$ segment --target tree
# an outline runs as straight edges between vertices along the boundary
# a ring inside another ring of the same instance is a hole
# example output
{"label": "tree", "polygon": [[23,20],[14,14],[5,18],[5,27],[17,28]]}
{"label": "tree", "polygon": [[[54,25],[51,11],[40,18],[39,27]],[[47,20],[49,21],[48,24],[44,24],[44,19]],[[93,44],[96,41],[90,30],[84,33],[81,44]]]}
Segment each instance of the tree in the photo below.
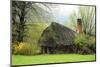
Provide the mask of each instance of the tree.
{"label": "tree", "polygon": [[[14,27],[15,25],[15,38],[17,38],[17,41],[21,42],[22,40],[23,42],[24,33],[25,27],[26,19],[25,19],[28,12],[29,7],[32,5],[31,2],[24,2],[20,1],[22,2],[14,1],[12,3],[12,22]],[[13,33],[12,35],[14,35]],[[12,27],[12,29],[13,29],[13,28]]]}
{"label": "tree", "polygon": [[75,11],[70,15],[70,19],[69,19],[71,23],[69,24],[74,27],[72,28],[75,30],[77,26],[77,20],[75,19],[80,18],[82,19],[83,26],[83,30],[85,34],[87,34],[91,35],[95,34],[95,7],[93,6],[82,6],[78,8],[78,12],[75,12]]}
{"label": "tree", "polygon": [[[50,19],[51,15],[47,16],[47,14],[51,14],[47,11],[46,11],[41,7],[37,4],[32,2],[22,1],[12,1],[12,40],[13,38],[12,42],[13,41],[23,42],[24,38],[26,35],[25,36],[26,23],[30,21],[31,19],[31,22],[36,22],[36,20],[41,21],[41,18],[47,20],[45,21],[49,20],[50,22]],[[47,5],[41,4],[43,5],[48,8]]]}

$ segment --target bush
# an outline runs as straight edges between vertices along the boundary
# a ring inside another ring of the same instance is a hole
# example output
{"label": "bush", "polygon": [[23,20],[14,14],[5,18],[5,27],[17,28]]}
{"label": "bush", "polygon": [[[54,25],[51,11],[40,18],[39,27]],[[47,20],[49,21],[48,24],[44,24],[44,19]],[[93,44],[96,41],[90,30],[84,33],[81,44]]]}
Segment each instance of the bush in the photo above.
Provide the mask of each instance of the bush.
{"label": "bush", "polygon": [[78,34],[74,40],[75,46],[77,47],[77,51],[75,52],[82,54],[90,54],[95,53],[96,49],[94,48],[96,47],[95,44],[95,37],[83,34],[80,34],[79,36]]}
{"label": "bush", "polygon": [[14,54],[23,55],[35,55],[39,53],[40,51],[39,52],[39,47],[37,45],[33,45],[26,43],[20,43],[17,45],[13,45],[14,53]]}
{"label": "bush", "polygon": [[82,34],[81,34],[77,36],[76,37],[74,40],[75,45],[79,46],[79,48],[81,48],[87,44],[87,39],[86,35]]}
{"label": "bush", "polygon": [[92,50],[93,53],[97,52],[96,51],[96,41],[94,36],[93,36],[89,38],[87,47]]}
{"label": "bush", "polygon": [[12,54],[14,54],[19,44],[19,42],[13,42],[12,45]]}

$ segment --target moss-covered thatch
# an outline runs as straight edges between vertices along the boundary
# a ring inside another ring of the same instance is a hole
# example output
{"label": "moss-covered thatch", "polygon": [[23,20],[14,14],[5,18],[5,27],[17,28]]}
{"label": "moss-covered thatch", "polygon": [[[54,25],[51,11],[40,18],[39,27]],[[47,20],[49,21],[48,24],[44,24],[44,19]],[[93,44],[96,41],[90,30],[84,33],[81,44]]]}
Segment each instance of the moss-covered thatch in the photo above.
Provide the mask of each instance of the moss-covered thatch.
{"label": "moss-covered thatch", "polygon": [[42,46],[46,46],[51,47],[63,45],[72,45],[73,43],[73,39],[75,36],[75,32],[72,30],[60,24],[53,22],[54,23],[50,23],[52,24],[46,28],[43,32],[39,41],[40,45]]}
{"label": "moss-covered thatch", "polygon": [[[43,32],[39,40],[39,42],[40,46],[44,47],[42,46],[50,48],[54,47],[52,48],[56,47],[55,48],[64,46],[68,46],[73,45],[74,41],[73,43],[73,40],[75,36],[75,33],[77,33],[72,30],[60,24],[53,22],[52,21],[51,25],[46,28]],[[63,49],[63,48],[62,47],[62,49]]]}

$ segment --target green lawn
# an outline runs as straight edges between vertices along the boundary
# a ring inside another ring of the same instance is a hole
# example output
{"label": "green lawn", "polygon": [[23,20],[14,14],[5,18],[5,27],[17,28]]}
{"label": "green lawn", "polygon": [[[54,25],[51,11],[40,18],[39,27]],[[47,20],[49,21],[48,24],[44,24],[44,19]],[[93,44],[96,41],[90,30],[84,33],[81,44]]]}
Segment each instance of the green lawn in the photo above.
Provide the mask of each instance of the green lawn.
{"label": "green lawn", "polygon": [[59,54],[51,55],[45,54],[47,55],[40,55],[32,56],[28,56],[14,55],[12,57],[12,65],[21,65],[25,64],[23,65],[27,64],[25,65],[30,64],[41,64],[50,63],[54,63],[67,62],[72,62],[85,61],[95,61],[95,55],[86,55],[72,54]]}

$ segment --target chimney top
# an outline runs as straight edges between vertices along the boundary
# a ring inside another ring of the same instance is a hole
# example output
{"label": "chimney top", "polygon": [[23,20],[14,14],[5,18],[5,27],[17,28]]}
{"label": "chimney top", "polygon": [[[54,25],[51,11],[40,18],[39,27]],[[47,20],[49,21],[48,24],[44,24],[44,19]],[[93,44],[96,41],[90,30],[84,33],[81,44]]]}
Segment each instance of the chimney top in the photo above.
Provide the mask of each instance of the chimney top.
{"label": "chimney top", "polygon": [[81,19],[77,19],[77,22],[81,22]]}

